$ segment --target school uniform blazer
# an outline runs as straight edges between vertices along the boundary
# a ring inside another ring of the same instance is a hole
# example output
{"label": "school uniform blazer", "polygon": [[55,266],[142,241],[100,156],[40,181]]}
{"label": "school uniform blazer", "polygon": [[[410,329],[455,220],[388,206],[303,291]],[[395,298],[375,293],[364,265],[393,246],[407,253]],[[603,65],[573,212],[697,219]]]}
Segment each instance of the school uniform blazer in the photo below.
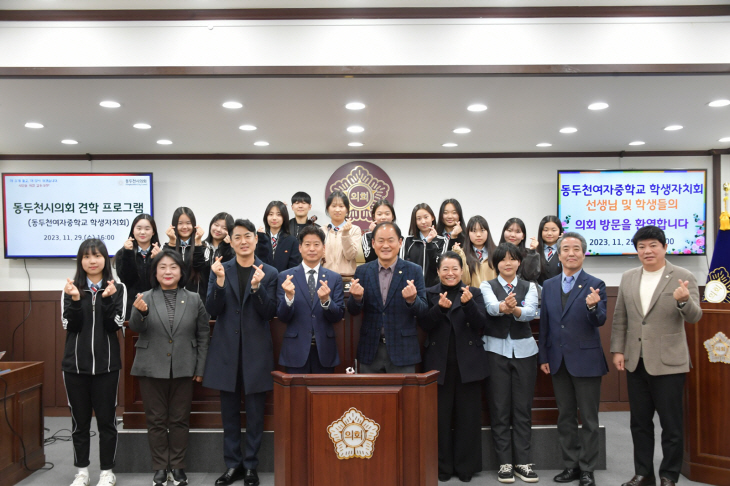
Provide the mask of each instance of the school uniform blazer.
{"label": "school uniform blazer", "polygon": [[[544,281],[540,319],[539,345],[539,364],[549,363],[551,375],[558,372],[563,361],[569,374],[576,377],[595,377],[605,375],[608,369],[600,339],[599,328],[606,322],[606,304],[607,300],[604,282],[582,270],[574,284],[564,308],[562,304],[562,274]],[[591,292],[591,287],[599,291],[600,300],[593,311],[589,311],[586,304],[586,298]]]}
{"label": "school uniform blazer", "polygon": [[267,235],[270,254],[273,255],[268,263],[275,267],[280,272],[296,267],[303,261],[299,249],[299,243],[297,238],[291,235],[282,233],[279,237],[275,253],[271,247],[270,236]]}
{"label": "school uniform blazer", "polygon": [[541,265],[544,265],[543,271],[538,279],[538,282],[541,286],[547,280],[551,278],[562,274],[562,265],[559,259],[557,251],[553,254],[552,258],[548,261],[544,254],[544,247],[543,247],[541,259]]}
{"label": "school uniform blazer", "polygon": [[[363,314],[357,353],[358,361],[367,364],[372,364],[378,348],[381,330],[384,326],[387,351],[393,364],[397,366],[405,366],[421,362],[417,325],[417,318],[422,317],[428,310],[425,298],[425,289],[422,270],[418,265],[398,258],[385,304],[383,302],[379,281],[379,266],[378,261],[360,265],[355,272],[354,277],[364,289],[364,294],[360,304],[350,295],[347,304],[348,311],[353,315]],[[401,293],[408,280],[413,280],[417,290],[417,295],[413,304],[408,305]]]}
{"label": "school uniform blazer", "polygon": [[[439,370],[438,384],[443,386],[446,372],[449,343],[452,328],[454,332],[458,367],[462,383],[467,383],[481,380],[489,376],[487,357],[483,349],[481,336],[487,323],[486,306],[480,289],[476,287],[468,287],[473,296],[465,305],[461,303],[461,290],[454,300],[450,309],[443,309],[438,304],[442,290],[439,284],[426,289],[428,312],[418,320],[419,324],[429,334],[425,345],[424,370]],[[461,283],[460,288],[465,288],[465,284]]]}
{"label": "school uniform blazer", "polygon": [[[694,275],[686,269],[673,265],[667,260],[664,271],[651,300],[647,314],[643,313],[640,296],[640,285],[643,267],[628,270],[622,276],[612,323],[611,353],[624,353],[625,367],[628,371],[635,371],[639,360],[643,356],[643,363],[648,373],[653,376],[689,372],[690,362],[684,322],[697,323],[702,318],[702,310],[699,304],[699,291]],[[673,294],[679,284],[678,279],[689,282],[688,286],[690,297],[683,308],[679,308]]]}
{"label": "school uniform blazer", "polygon": [[218,287],[216,274],[211,272],[205,309],[212,315],[216,315],[217,319],[212,335],[206,361],[203,386],[229,392],[235,392],[237,375],[241,366],[244,386],[246,394],[250,394],[273,390],[271,372],[274,368],[273,351],[269,322],[276,314],[276,286],[278,273],[275,268],[255,258],[254,265],[258,267],[263,264],[264,277],[260,283],[257,291],[252,294],[250,279],[246,284],[242,304],[239,293],[239,285],[235,259],[224,263],[225,279],[223,287]]}
{"label": "school uniform blazer", "polygon": [[[317,291],[321,286],[320,281],[326,281],[331,291],[328,309],[322,308],[321,301],[315,292],[314,299],[310,298],[305,270],[302,264],[279,274],[277,289],[277,318],[287,324],[279,357],[279,365],[298,368],[304,366],[310,353],[312,337],[316,339],[318,357],[323,367],[336,367],[340,362],[333,325],[341,321],[344,314],[344,295],[342,277],[337,273],[320,267],[316,285]],[[293,275],[292,281],[295,286],[295,297],[291,306],[287,305],[284,291],[281,286],[289,275]]]}
{"label": "school uniform blazer", "polygon": [[468,266],[466,256],[462,248],[452,250],[455,252],[461,257],[463,270],[462,277],[462,282],[468,285],[480,286],[482,282],[492,280],[498,277],[495,270],[490,267],[487,258],[478,265],[474,274],[471,273]]}
{"label": "school uniform blazer", "polygon": [[163,291],[159,287],[143,293],[143,299],[148,307],[148,313],[146,317],[134,306],[129,321],[129,328],[140,334],[135,345],[135,358],[131,370],[131,375],[165,379],[198,376],[203,376],[210,335],[209,317],[201,298],[197,293],[181,288],[177,290],[174,318],[171,331]]}

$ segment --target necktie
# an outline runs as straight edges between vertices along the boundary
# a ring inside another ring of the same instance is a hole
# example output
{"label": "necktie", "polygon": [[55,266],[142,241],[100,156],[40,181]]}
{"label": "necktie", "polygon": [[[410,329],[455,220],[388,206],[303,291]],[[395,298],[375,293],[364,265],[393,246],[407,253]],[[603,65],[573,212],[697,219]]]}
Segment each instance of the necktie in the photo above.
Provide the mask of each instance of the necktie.
{"label": "necktie", "polygon": [[572,290],[573,283],[574,279],[574,276],[566,276],[563,282],[563,292],[567,294],[568,293]]}
{"label": "necktie", "polygon": [[148,255],[148,250],[144,250],[140,249],[139,252],[143,258],[144,259],[146,259],[147,253]]}
{"label": "necktie", "polygon": [[447,232],[446,233],[445,231],[444,236],[447,242],[450,240],[451,236],[451,234]]}
{"label": "necktie", "polygon": [[333,231],[337,232],[339,231],[339,227],[336,226],[332,228],[335,230]]}
{"label": "necktie", "polygon": [[548,260],[549,262],[553,255],[553,246],[549,247],[548,248],[547,260]]}
{"label": "necktie", "polygon": [[315,279],[314,280],[315,269],[314,271],[313,269],[308,271],[308,278],[307,282],[309,290],[311,300],[314,300],[314,296],[316,292]]}
{"label": "necktie", "polygon": [[277,246],[278,240],[278,238],[273,236],[272,235],[271,240],[272,250],[275,251]]}
{"label": "necktie", "polygon": [[100,287],[95,284],[93,284],[92,283],[90,291],[91,290],[93,294],[96,294]]}
{"label": "necktie", "polygon": [[511,293],[514,288],[515,287],[511,284],[507,284],[506,287],[508,295],[510,293]]}
{"label": "necktie", "polygon": [[482,261],[483,257],[483,250],[475,250],[477,256],[480,262]]}

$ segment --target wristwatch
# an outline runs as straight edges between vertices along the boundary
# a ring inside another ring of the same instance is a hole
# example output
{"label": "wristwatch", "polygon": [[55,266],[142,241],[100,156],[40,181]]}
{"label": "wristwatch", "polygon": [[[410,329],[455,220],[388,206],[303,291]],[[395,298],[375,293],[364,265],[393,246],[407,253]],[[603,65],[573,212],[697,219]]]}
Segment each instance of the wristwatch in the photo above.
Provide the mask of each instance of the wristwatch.
{"label": "wristwatch", "polygon": [[677,302],[677,307],[681,309],[684,308],[687,303],[687,301],[683,302]]}

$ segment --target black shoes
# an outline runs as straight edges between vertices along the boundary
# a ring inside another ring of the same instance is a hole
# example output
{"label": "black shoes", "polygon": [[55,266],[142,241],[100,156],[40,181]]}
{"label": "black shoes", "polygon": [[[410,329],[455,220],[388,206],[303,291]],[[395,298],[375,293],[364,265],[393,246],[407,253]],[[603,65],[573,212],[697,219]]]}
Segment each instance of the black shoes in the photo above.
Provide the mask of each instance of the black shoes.
{"label": "black shoes", "polygon": [[214,482],[216,486],[229,485],[238,480],[243,479],[247,471],[241,466],[238,467],[226,469],[228,470]]}
{"label": "black shoes", "polygon": [[438,480],[442,482],[446,482],[450,480],[451,476],[451,474],[443,473],[439,473],[438,476]]}
{"label": "black shoes", "polygon": [[244,483],[247,485],[254,486],[258,486],[259,484],[259,480],[256,469],[246,469],[245,472],[244,479]]}
{"label": "black shoes", "polygon": [[634,475],[631,480],[627,482],[622,484],[622,486],[656,486],[656,478],[653,476],[648,476]]}
{"label": "black shoes", "polygon": [[560,483],[566,483],[571,482],[577,480],[581,478],[581,472],[579,468],[566,468],[559,474],[554,477],[554,481]]}
{"label": "black shoes", "polygon": [[183,469],[171,469],[171,479],[168,475],[168,479],[172,480],[174,486],[188,486],[188,480],[186,475]]}
{"label": "black shoes", "polygon": [[580,486],[596,486],[596,483],[594,477],[593,472],[583,471],[582,473],[581,471],[580,482]]}
{"label": "black shoes", "polygon": [[470,482],[472,478],[472,476],[470,475],[459,475],[459,480],[462,482]]}
{"label": "black shoes", "polygon": [[168,478],[167,471],[167,470],[162,469],[164,470],[156,470],[153,479],[153,486],[158,486],[167,485]]}

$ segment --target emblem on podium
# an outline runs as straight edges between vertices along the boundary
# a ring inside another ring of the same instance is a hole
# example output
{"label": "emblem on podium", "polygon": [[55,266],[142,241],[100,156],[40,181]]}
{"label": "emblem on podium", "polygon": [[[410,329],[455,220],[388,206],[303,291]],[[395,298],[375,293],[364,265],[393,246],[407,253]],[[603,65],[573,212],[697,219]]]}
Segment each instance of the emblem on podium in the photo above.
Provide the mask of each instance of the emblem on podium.
{"label": "emblem on podium", "polygon": [[372,457],[374,449],[374,443],[378,436],[380,428],[380,425],[369,419],[361,412],[355,408],[351,408],[335,421],[326,429],[333,443],[338,459],[343,460],[354,458],[368,459]]}
{"label": "emblem on podium", "polygon": [[708,352],[710,362],[715,363],[723,363],[730,364],[730,341],[724,333],[718,332],[714,337],[704,342],[704,345]]}
{"label": "emblem on podium", "polygon": [[711,303],[719,303],[726,302],[730,303],[730,294],[727,289],[730,288],[730,274],[725,267],[713,269],[708,276],[708,281],[706,284],[704,294],[704,300]]}

